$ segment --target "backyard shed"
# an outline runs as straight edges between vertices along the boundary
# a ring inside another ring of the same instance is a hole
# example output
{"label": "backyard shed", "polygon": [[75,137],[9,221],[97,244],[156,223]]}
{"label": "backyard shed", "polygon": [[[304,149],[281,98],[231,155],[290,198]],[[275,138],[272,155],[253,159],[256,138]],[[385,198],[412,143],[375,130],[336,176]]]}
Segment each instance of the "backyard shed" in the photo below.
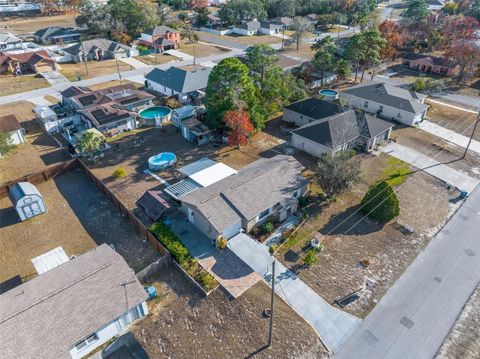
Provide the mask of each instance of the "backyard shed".
{"label": "backyard shed", "polygon": [[137,206],[143,210],[148,217],[154,221],[158,221],[167,210],[171,209],[170,205],[163,195],[163,191],[159,190],[151,190],[145,192],[140,199],[136,201]]}
{"label": "backyard shed", "polygon": [[47,212],[47,208],[45,204],[42,196],[36,187],[32,184],[28,182],[19,182],[12,187],[11,187],[9,192],[9,196],[19,216],[21,221],[23,221],[43,213]]}

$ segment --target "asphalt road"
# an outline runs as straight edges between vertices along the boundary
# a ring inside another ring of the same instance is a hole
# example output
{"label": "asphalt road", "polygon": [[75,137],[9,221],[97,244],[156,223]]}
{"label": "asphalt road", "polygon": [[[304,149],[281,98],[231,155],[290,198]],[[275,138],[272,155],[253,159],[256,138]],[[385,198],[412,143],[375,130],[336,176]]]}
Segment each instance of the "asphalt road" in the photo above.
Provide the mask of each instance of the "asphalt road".
{"label": "asphalt road", "polygon": [[424,359],[433,358],[450,331],[461,311],[480,281],[480,238],[478,234],[480,230],[480,187],[479,185],[436,237],[416,259],[360,325],[351,337],[335,356],[336,359],[350,358],[377,359],[409,359],[413,358]]}

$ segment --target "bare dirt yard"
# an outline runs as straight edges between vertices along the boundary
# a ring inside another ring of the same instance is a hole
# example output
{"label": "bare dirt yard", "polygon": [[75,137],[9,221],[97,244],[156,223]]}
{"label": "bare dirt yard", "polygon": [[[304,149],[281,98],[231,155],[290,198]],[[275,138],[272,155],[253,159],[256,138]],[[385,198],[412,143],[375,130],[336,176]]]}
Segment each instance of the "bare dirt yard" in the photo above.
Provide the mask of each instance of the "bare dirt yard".
{"label": "bare dirt yard", "polygon": [[178,60],[178,58],[174,56],[167,54],[158,53],[157,55],[153,54],[148,54],[134,57],[136,59],[148,65],[158,65],[167,63]]}
{"label": "bare dirt yard", "polygon": [[311,48],[311,44],[304,43],[300,43],[302,44],[299,44],[299,48],[297,51],[296,44],[292,44],[287,47],[282,48],[284,49],[279,53],[283,54],[286,54],[292,56],[301,58],[307,60],[311,60],[313,57],[313,52]]}
{"label": "bare dirt yard", "polygon": [[[412,169],[405,163],[385,154],[376,155],[360,154],[356,158],[361,163],[362,180],[354,185],[347,193],[338,196],[335,202],[325,202],[319,196],[321,191],[314,185],[312,191],[313,201],[305,210],[309,217],[303,226],[291,237],[284,244],[277,253],[277,257],[326,300],[332,303],[358,290],[358,299],[344,308],[345,311],[360,317],[365,317],[373,308],[378,301],[452,214],[457,205],[449,202],[454,195],[447,193],[446,189],[435,179],[423,173],[409,174]],[[367,218],[359,209],[360,203],[369,185],[381,180],[387,180],[396,187],[401,210],[400,216],[391,222],[383,225]],[[303,267],[303,257],[310,244],[312,233],[318,231],[324,236],[324,249],[315,264],[307,268]],[[376,283],[373,290],[360,290],[363,286],[365,277],[373,278]],[[399,229],[398,224],[411,226],[415,232],[410,235],[403,234]],[[367,268],[362,267],[359,262],[365,259],[370,262]]]}
{"label": "bare dirt yard", "polygon": [[448,336],[438,352],[436,359],[448,359],[452,358],[473,359],[478,359],[480,356],[480,287],[477,287],[470,299],[467,303]]}
{"label": "bare dirt yard", "polygon": [[240,44],[246,45],[261,44],[275,44],[281,42],[281,38],[273,36],[267,35],[261,35],[245,36],[232,34],[222,36],[225,40],[234,42]]}
{"label": "bare dirt yard", "polygon": [[5,96],[23,92],[30,91],[42,88],[50,87],[50,84],[41,75],[35,74],[29,74],[20,76],[4,75],[0,76],[0,96]]}
{"label": "bare dirt yard", "polygon": [[0,203],[0,282],[2,283],[18,276],[24,281],[30,279],[36,275],[31,259],[55,248],[61,246],[68,256],[81,254],[103,243],[112,244],[136,272],[144,268],[159,257],[158,253],[138,235],[135,229],[129,222],[81,170],[77,169],[37,185],[49,211],[24,222],[20,222],[9,198],[1,198]]}
{"label": "bare dirt yard", "polygon": [[22,34],[34,32],[40,29],[45,27],[52,26],[75,27],[75,14],[68,14],[64,15],[44,16],[27,17],[13,18],[8,20],[4,20],[0,21],[0,28],[4,31],[11,32],[15,34]]}
{"label": "bare dirt yard", "polygon": [[158,298],[148,303],[150,315],[132,327],[132,332],[151,358],[328,358],[327,354],[314,330],[277,296],[275,304],[275,314],[273,334],[273,346],[269,349],[264,349],[268,336],[269,319],[262,317],[262,311],[270,306],[270,290],[266,284],[260,282],[250,289],[239,298],[234,300],[228,299],[220,289],[216,291],[206,298],[202,298],[195,287],[184,279],[178,271],[171,267],[162,271],[153,282],[159,294]]}
{"label": "bare dirt yard", "polygon": [[[149,157],[162,152],[169,151],[175,153],[178,161],[176,165],[177,168],[202,158],[207,157],[224,163],[234,168],[239,169],[258,159],[271,149],[279,144],[281,140],[266,133],[260,133],[254,136],[250,144],[241,148],[240,150],[226,146],[222,147],[216,147],[211,143],[200,146],[194,145],[182,138],[172,125],[161,128],[149,128],[125,134],[122,138],[108,142],[113,147],[105,153],[104,158],[90,167],[97,177],[103,180],[121,199],[124,204],[131,209],[135,208],[135,201],[147,190],[163,185],[151,176],[143,172],[147,167],[147,161]],[[158,173],[162,178],[170,183],[174,183],[179,177],[179,173],[174,169]],[[126,170],[127,176],[120,179],[114,179],[112,175],[115,169],[122,167]]]}
{"label": "bare dirt yard", "polygon": [[195,43],[182,43],[179,48],[179,51],[198,57],[203,57],[215,55],[225,53],[231,51],[227,49],[228,48],[206,43],[199,42]]}
{"label": "bare dirt yard", "polygon": [[[102,61],[91,61],[87,62],[88,71],[88,75],[85,67],[85,63],[65,63],[61,64],[61,68],[60,72],[70,81],[78,81],[80,77],[81,80],[112,74],[117,72],[117,62],[114,60],[104,60]],[[118,67],[121,72],[126,71],[133,70],[133,67],[121,61],[118,61]]]}
{"label": "bare dirt yard", "polygon": [[4,158],[0,159],[0,183],[8,182],[64,161],[69,158],[67,154],[52,138],[43,132],[38,124],[34,119],[33,104],[26,101],[18,102],[0,106],[0,112],[1,116],[14,114],[22,125],[26,130],[26,143],[16,146],[13,151]]}

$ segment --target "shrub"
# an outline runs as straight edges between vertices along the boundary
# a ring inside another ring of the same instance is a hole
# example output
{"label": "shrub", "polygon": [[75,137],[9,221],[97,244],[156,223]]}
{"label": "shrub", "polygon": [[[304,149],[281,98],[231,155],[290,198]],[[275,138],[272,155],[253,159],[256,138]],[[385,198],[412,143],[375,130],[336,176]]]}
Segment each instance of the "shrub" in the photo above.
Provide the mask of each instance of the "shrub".
{"label": "shrub", "polygon": [[274,227],[273,223],[270,221],[268,221],[264,223],[262,229],[263,227],[263,232],[265,233],[269,233],[273,231]]}
{"label": "shrub", "polygon": [[222,250],[226,248],[228,244],[228,242],[225,238],[221,237],[218,240],[218,248]]}
{"label": "shrub", "polygon": [[203,270],[199,272],[199,273],[195,275],[194,279],[200,284],[201,284],[204,289],[208,292],[216,287],[217,283],[217,282],[214,277],[204,270]]}
{"label": "shrub", "polygon": [[415,82],[410,85],[410,87],[412,91],[421,92],[432,93],[439,92],[444,89],[446,83],[442,80],[436,80],[421,78],[417,79]]}
{"label": "shrub", "polygon": [[180,102],[175,98],[171,97],[166,99],[165,104],[166,106],[172,109],[175,109],[181,107],[181,106]]}
{"label": "shrub", "polygon": [[308,205],[311,201],[310,197],[304,196],[303,196],[298,199],[299,203],[300,208],[301,207],[304,207]]}
{"label": "shrub", "polygon": [[187,248],[183,245],[175,234],[171,231],[169,227],[162,223],[155,223],[150,227],[150,231],[154,234],[162,245],[170,252],[172,256],[179,264],[183,266],[186,261],[192,260]]}
{"label": "shrub", "polygon": [[362,267],[367,268],[370,264],[369,259],[365,259],[367,258],[363,259],[359,262]]}
{"label": "shrub", "polygon": [[126,176],[126,170],[124,168],[120,167],[121,168],[117,168],[113,173],[113,176],[116,178],[121,178]]}
{"label": "shrub", "polygon": [[382,181],[371,186],[370,187],[361,202],[362,207],[362,211],[372,218],[382,222],[387,222],[398,216],[400,211],[398,198],[390,185],[386,181]]}
{"label": "shrub", "polygon": [[308,250],[304,258],[303,259],[304,264],[308,266],[309,266],[315,263],[317,259],[317,252],[315,249],[311,249],[309,250]]}

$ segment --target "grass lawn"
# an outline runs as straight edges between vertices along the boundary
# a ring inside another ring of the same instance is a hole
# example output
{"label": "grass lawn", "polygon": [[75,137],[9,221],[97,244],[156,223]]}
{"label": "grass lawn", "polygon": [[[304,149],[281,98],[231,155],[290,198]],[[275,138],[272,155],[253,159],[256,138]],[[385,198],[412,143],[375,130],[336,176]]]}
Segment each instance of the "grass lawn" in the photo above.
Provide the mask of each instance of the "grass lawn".
{"label": "grass lawn", "polygon": [[49,87],[50,85],[42,76],[33,74],[33,75],[14,76],[8,75],[0,77],[0,96],[5,96],[23,92],[28,91]]}
{"label": "grass lawn", "polygon": [[34,32],[41,28],[52,26],[75,27],[75,14],[65,14],[67,15],[46,16],[26,17],[12,18],[8,20],[4,20],[0,21],[0,27],[5,31],[11,32],[15,34],[20,34]]}
{"label": "grass lawn", "polygon": [[[91,61],[87,63],[88,71],[88,76],[86,73],[85,63],[69,63],[61,64],[61,72],[68,80],[73,81],[78,81],[80,76],[82,80],[115,73],[117,72],[117,65],[115,60],[106,60],[102,61]],[[133,67],[119,60],[118,62],[118,66],[121,72],[124,71],[128,71],[133,69]]]}
{"label": "grass lawn", "polygon": [[276,37],[268,35],[262,35],[246,36],[231,34],[220,37],[228,41],[231,41],[240,44],[248,45],[259,44],[270,44],[279,43],[281,42],[281,38]]}
{"label": "grass lawn", "polygon": [[202,57],[224,53],[230,51],[225,48],[217,46],[204,43],[182,43],[180,46],[179,51],[183,52],[187,54],[194,55],[197,57]]}
{"label": "grass lawn", "polygon": [[164,54],[158,53],[156,58],[154,54],[143,55],[141,56],[137,56],[134,58],[148,65],[155,65],[164,64],[173,61],[178,60],[178,58],[174,56],[168,54]]}
{"label": "grass lawn", "polygon": [[412,173],[412,171],[408,163],[394,157],[390,157],[387,162],[383,171],[379,178],[379,181],[383,180],[392,186],[397,186],[405,182],[408,177],[408,175]]}
{"label": "grass lawn", "polygon": [[313,52],[310,44],[302,43],[299,45],[299,49],[297,51],[296,45],[297,44],[293,43],[287,47],[283,47],[285,48],[279,53],[283,53],[309,60],[313,58]]}

